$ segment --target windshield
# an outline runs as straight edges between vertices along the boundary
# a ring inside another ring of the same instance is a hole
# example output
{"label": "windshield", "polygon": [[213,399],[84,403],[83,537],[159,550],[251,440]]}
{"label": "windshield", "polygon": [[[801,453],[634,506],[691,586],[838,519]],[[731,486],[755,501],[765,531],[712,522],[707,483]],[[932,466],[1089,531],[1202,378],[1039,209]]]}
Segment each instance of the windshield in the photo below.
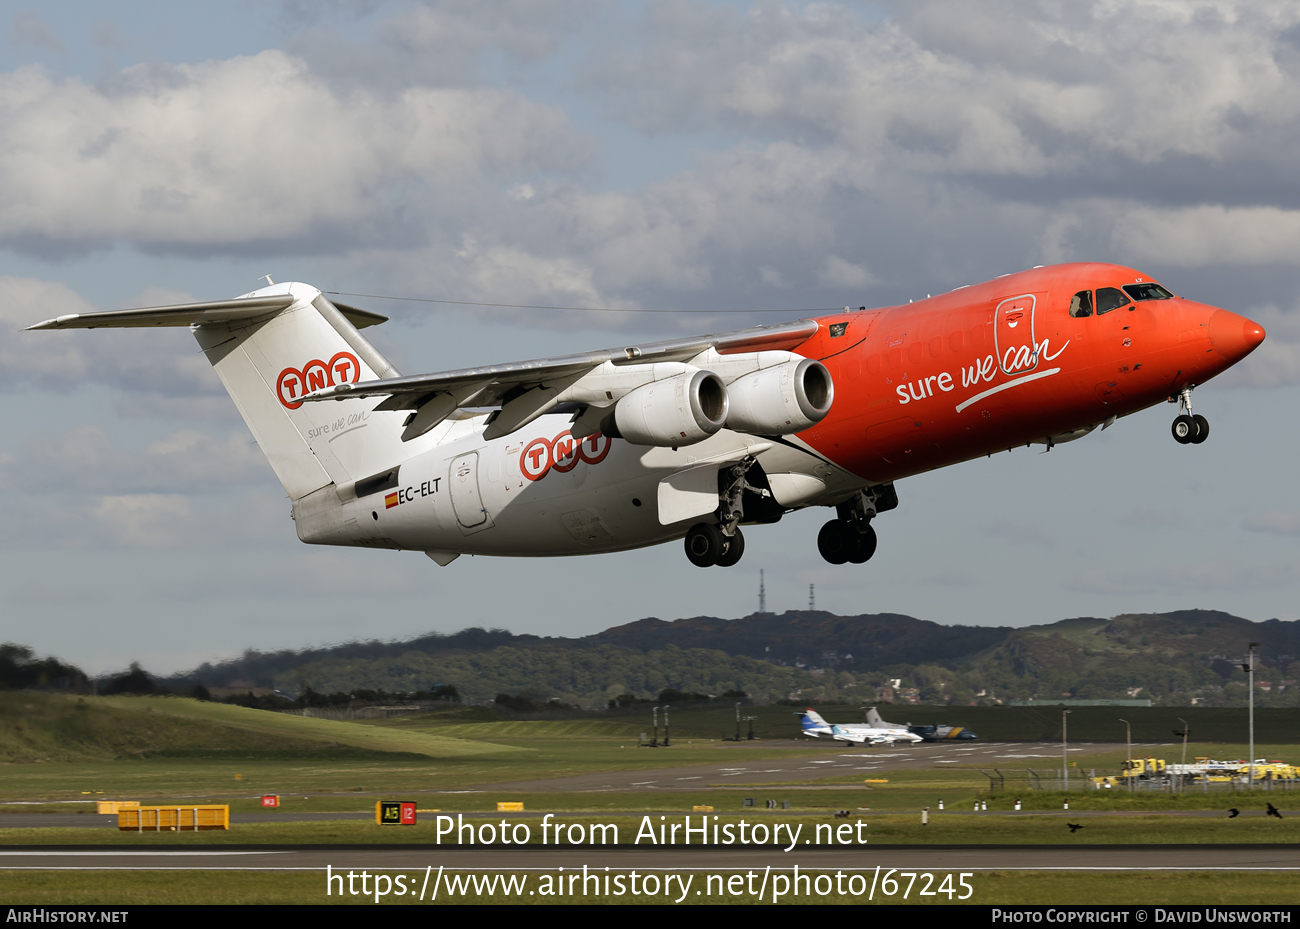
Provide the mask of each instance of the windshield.
{"label": "windshield", "polygon": [[1123,290],[1135,301],[1172,299],[1174,295],[1156,283],[1155,282],[1124,285]]}

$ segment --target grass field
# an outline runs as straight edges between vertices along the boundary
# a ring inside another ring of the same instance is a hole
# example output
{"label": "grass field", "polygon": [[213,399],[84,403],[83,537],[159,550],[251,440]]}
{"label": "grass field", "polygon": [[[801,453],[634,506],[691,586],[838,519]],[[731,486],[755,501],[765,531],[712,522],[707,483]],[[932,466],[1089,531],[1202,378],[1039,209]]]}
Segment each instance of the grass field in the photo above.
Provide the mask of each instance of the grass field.
{"label": "grass field", "polygon": [[[1002,764],[1006,789],[995,793],[977,765],[952,764],[871,773],[889,782],[866,787],[859,772],[782,784],[708,784],[687,790],[528,791],[476,789],[484,785],[591,773],[668,769],[724,761],[747,764],[771,758],[871,756],[872,750],[815,742],[794,746],[716,741],[735,721],[722,710],[673,711],[673,748],[648,752],[635,746],[646,721],[636,717],[504,720],[482,707],[362,723],[315,720],[174,698],[76,698],[0,692],[1,811],[88,811],[97,798],[168,802],[229,802],[234,813],[261,813],[259,820],[224,833],[135,835],[108,828],[6,828],[0,811],[0,845],[164,845],[429,843],[437,837],[429,812],[416,827],[387,829],[362,820],[287,821],[286,813],[372,813],[376,798],[416,800],[420,808],[487,816],[499,800],[523,801],[527,812],[509,818],[535,825],[545,811],[635,827],[638,814],[688,813],[694,805],[712,805],[723,818],[796,817],[807,824],[830,820],[834,810],[848,809],[868,818],[871,842],[902,845],[1300,843],[1300,815],[1276,820],[1259,815],[1269,800],[1285,811],[1300,807],[1300,792],[1150,794],[1083,790],[1091,772],[1114,773],[1126,753],[1088,751],[1071,717],[1071,780],[1079,786],[1069,794],[1030,789],[1029,765],[1057,765],[1050,757]],[[5,902],[362,902],[323,898],[319,874],[128,873],[10,872],[4,876]],[[1286,875],[1008,874],[978,874],[974,902],[1290,903],[1300,897]],[[512,900],[483,897],[482,902],[664,902],[659,898],[563,896]],[[754,708],[784,741],[793,735],[791,707]],[[1188,756],[1242,757],[1242,744],[1198,742],[1189,746]],[[1256,756],[1300,761],[1300,746],[1260,739]],[[1179,759],[1181,744],[1135,745],[1134,754]],[[280,811],[262,811],[257,797],[266,792],[281,795]],[[812,895],[796,902],[859,902],[836,894]],[[790,811],[761,809],[765,799],[789,800]],[[936,709],[911,707],[907,718],[916,723]],[[690,902],[756,903],[744,896]],[[921,826],[919,810],[930,807],[930,825]],[[1068,833],[1066,819],[1084,823],[1078,833]],[[975,800],[987,802],[990,813],[974,813]],[[1228,820],[1229,805],[1248,814]],[[1007,815],[1018,797],[1024,813]],[[742,807],[745,797],[757,800],[759,809]],[[947,903],[943,897],[908,902]]]}
{"label": "grass field", "polygon": [[[870,843],[899,844],[991,845],[1268,844],[1300,842],[1300,816],[1278,820],[1259,815],[1234,818],[1141,813],[1079,816],[1043,813],[1022,815],[938,813],[931,811],[928,825],[922,825],[919,813],[858,813],[855,818],[865,817]],[[264,822],[234,824],[228,832],[144,832],[58,827],[34,829],[0,828],[0,846],[37,845],[155,846],[365,844],[437,844],[436,814],[425,813],[414,826],[391,828],[360,820],[277,822],[272,814]],[[811,835],[819,823],[836,823],[833,809],[796,812],[753,810],[717,814],[722,822],[803,823],[805,835]],[[620,843],[632,844],[644,813],[613,812],[602,814],[559,813],[553,823],[616,823]],[[541,815],[494,815],[467,820],[472,823],[507,821],[530,826],[532,844],[542,843]],[[691,813],[688,808],[664,811],[675,814],[674,822]],[[1081,822],[1084,828],[1075,833],[1067,829],[1066,822]]]}
{"label": "grass field", "polygon": [[[1072,708],[1069,720],[1069,741],[1124,742],[1129,731],[1122,719],[1130,720],[1134,743],[1173,742],[1187,720],[1191,738],[1204,742],[1238,743],[1244,756],[1247,737],[1247,712],[1242,708],[1092,706]],[[879,705],[882,716],[892,723],[923,725],[943,723],[970,728],[986,741],[1060,741],[1061,711],[1056,707],[953,707],[910,705]],[[692,705],[670,709],[672,737],[715,739],[734,736],[736,729],[735,706]],[[741,707],[743,716],[757,716],[753,724],[756,736],[766,739],[788,739],[797,735],[800,707],[784,705]],[[431,715],[388,720],[379,725],[430,729],[500,719],[492,709],[480,707],[447,710]],[[1290,743],[1297,738],[1296,709],[1256,708],[1255,715],[1256,742]],[[619,715],[570,721],[600,723],[618,727],[630,737],[651,732],[653,718],[649,705]],[[863,723],[864,717],[859,704],[815,707],[828,721],[841,724]],[[661,738],[664,731],[662,710],[659,715]],[[743,722],[741,732],[747,735],[750,723]]]}

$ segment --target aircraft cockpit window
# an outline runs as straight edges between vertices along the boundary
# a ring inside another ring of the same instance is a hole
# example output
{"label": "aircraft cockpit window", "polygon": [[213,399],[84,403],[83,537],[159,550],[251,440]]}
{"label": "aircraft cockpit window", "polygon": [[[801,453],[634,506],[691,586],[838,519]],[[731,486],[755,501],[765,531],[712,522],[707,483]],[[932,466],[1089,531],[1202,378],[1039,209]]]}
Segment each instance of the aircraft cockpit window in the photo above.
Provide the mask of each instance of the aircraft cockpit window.
{"label": "aircraft cockpit window", "polygon": [[1122,289],[1135,301],[1172,299],[1173,295],[1157,283],[1150,282],[1126,285]]}
{"label": "aircraft cockpit window", "polygon": [[1092,295],[1091,291],[1086,290],[1075,294],[1072,298],[1069,313],[1070,316],[1076,318],[1088,317],[1093,315]]}
{"label": "aircraft cockpit window", "polygon": [[1129,303],[1129,299],[1118,288],[1099,288],[1096,293],[1096,313],[1100,316]]}

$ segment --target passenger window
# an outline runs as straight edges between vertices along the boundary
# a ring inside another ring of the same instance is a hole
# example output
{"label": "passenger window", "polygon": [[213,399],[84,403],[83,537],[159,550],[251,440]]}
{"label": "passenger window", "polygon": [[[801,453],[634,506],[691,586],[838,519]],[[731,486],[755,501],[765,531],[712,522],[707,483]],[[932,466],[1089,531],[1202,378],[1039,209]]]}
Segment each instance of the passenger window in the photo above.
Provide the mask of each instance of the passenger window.
{"label": "passenger window", "polygon": [[1118,288],[1101,288],[1096,291],[1097,297],[1096,311],[1097,315],[1103,315],[1131,302]]}
{"label": "passenger window", "polygon": [[1076,318],[1088,317],[1093,314],[1092,299],[1091,291],[1086,290],[1075,294],[1072,298],[1069,313],[1070,316]]}
{"label": "passenger window", "polygon": [[1173,295],[1168,291],[1158,284],[1152,282],[1126,285],[1122,289],[1135,301],[1172,299]]}

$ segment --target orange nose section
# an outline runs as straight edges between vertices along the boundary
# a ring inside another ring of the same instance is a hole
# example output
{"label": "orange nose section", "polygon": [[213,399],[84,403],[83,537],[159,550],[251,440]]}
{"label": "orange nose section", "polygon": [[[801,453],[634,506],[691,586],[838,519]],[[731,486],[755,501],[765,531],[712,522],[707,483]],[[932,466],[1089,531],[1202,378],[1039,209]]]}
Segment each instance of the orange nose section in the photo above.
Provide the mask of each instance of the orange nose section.
{"label": "orange nose section", "polygon": [[1220,309],[1212,314],[1209,321],[1209,336],[1215,351],[1231,363],[1235,363],[1255,349],[1265,339],[1265,331],[1258,323],[1234,313]]}

